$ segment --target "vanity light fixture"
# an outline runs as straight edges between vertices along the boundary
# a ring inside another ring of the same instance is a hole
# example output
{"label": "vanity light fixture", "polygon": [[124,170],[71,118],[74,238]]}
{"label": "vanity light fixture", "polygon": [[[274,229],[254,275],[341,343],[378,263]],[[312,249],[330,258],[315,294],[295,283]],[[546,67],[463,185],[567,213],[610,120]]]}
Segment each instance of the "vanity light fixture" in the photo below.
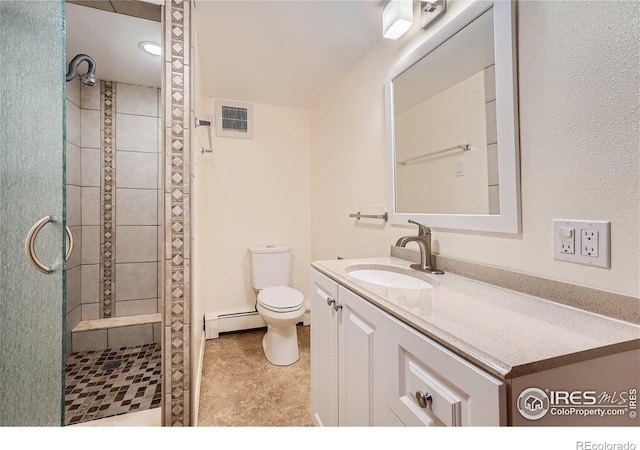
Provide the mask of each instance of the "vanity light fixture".
{"label": "vanity light fixture", "polygon": [[383,9],[383,13],[382,17],[383,21],[383,37],[394,40],[399,38],[409,30],[413,23],[413,0],[388,0]]}
{"label": "vanity light fixture", "polygon": [[433,21],[437,18],[441,16],[446,10],[446,0],[434,0],[430,1],[421,1],[421,26],[423,30]]}
{"label": "vanity light fixture", "polygon": [[145,52],[151,55],[156,56],[160,56],[162,53],[162,49],[160,45],[156,43],[149,41],[143,41],[139,43],[139,48]]}

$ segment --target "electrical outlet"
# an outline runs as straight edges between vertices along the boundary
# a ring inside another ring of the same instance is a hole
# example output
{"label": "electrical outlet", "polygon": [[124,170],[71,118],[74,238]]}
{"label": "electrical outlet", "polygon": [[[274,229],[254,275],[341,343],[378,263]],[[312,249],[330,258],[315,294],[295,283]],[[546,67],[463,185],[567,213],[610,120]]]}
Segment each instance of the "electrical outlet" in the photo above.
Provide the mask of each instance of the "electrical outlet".
{"label": "electrical outlet", "polygon": [[560,239],[560,252],[564,254],[575,254],[575,229],[571,228],[559,228],[558,231]]}
{"label": "electrical outlet", "polygon": [[465,176],[464,165],[463,161],[458,161],[456,164],[456,169],[455,176],[457,177]]}
{"label": "electrical outlet", "polygon": [[584,256],[590,256],[596,258],[598,257],[598,240],[599,234],[597,230],[589,229],[581,229],[581,254]]}
{"label": "electrical outlet", "polygon": [[589,221],[553,219],[553,257],[557,260],[606,268],[610,268],[610,221]]}

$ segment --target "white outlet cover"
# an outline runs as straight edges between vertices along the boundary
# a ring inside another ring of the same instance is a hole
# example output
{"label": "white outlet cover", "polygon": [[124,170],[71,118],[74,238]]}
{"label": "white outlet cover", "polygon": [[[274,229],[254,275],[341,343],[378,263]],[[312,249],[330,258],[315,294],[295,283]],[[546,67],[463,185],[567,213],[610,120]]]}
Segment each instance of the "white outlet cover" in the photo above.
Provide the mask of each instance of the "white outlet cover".
{"label": "white outlet cover", "polygon": [[[605,268],[611,268],[610,253],[610,222],[606,221],[594,221],[555,219],[553,221],[553,258],[557,260]],[[598,246],[597,257],[592,256],[582,255],[580,250],[581,242],[582,230],[593,230],[598,232]],[[561,243],[563,238],[560,234],[560,229],[568,229],[574,229],[573,235],[575,239],[574,247],[576,251],[572,254],[564,253],[561,250]]]}

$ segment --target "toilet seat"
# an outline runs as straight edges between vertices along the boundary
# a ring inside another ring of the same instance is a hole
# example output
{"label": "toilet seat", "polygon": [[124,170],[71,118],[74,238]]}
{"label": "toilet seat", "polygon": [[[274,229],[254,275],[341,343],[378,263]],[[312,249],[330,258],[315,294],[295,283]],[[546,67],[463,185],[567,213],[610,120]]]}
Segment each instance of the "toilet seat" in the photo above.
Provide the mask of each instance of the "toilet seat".
{"label": "toilet seat", "polygon": [[264,308],[274,312],[284,313],[299,310],[304,304],[304,295],[300,292],[287,286],[279,286],[262,289],[258,294],[257,299],[259,304]]}

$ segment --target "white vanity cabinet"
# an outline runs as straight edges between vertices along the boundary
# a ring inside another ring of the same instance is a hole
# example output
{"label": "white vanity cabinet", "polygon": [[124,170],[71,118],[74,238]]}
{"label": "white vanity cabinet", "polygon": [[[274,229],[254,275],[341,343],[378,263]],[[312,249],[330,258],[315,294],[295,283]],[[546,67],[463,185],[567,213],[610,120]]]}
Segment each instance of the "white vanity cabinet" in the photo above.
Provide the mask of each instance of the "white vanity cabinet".
{"label": "white vanity cabinet", "polygon": [[382,383],[384,367],[383,351],[384,327],[388,325],[388,316],[371,304],[317,271],[312,270],[311,329],[311,380],[312,386],[311,399],[312,419],[316,425],[333,426],[369,426],[400,423],[383,405],[384,387]]}
{"label": "white vanity cabinet", "polygon": [[481,426],[506,424],[506,389],[504,383],[394,318],[376,306],[312,268],[311,273],[312,292],[311,307],[311,411],[314,424],[328,426],[426,426],[439,425],[458,426],[477,425]]}

